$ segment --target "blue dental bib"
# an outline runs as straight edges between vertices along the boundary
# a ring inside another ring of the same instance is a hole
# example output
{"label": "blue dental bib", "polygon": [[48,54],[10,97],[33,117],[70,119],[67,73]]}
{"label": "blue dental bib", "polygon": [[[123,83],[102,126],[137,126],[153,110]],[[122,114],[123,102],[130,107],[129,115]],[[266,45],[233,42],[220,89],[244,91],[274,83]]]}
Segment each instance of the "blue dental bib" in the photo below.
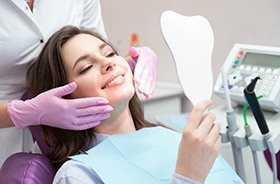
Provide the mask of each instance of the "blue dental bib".
{"label": "blue dental bib", "polygon": [[[106,184],[120,184],[118,183],[127,184],[169,184],[171,176],[175,171],[177,157],[178,147],[181,140],[181,134],[162,127],[155,127],[151,128],[145,128],[135,132],[119,135],[113,135],[108,137],[98,145],[88,151],[87,154],[82,154],[71,157],[74,160],[84,163],[92,168]],[[236,184],[243,183],[228,163],[220,156],[218,156],[205,182],[207,184]]]}

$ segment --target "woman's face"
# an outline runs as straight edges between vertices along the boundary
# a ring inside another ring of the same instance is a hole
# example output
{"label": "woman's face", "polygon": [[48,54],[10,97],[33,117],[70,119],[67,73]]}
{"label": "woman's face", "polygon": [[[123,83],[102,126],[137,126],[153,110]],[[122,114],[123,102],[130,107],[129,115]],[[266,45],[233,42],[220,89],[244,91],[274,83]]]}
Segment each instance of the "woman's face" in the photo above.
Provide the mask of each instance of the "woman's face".
{"label": "woman's face", "polygon": [[126,60],[122,57],[117,55],[110,46],[94,36],[87,34],[80,34],[75,36],[65,43],[62,48],[62,58],[66,72],[68,82],[76,82],[78,86],[76,90],[71,95],[72,98],[90,97],[103,97],[108,99],[111,106],[113,106],[120,102],[124,101],[128,102],[134,94],[133,76],[130,68]]}

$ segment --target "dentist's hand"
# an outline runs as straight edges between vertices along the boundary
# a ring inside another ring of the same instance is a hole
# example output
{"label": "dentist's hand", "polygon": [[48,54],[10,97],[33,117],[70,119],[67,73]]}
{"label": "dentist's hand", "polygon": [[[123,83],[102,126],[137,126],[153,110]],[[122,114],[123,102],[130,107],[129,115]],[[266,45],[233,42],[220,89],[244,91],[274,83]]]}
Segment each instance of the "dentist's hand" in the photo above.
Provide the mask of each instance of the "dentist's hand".
{"label": "dentist's hand", "polygon": [[129,53],[131,57],[130,66],[131,68],[134,72],[134,80],[138,89],[139,93],[144,95],[146,99],[150,98],[153,95],[157,79],[157,66],[158,60],[157,56],[154,51],[147,47],[132,47],[129,49]]}
{"label": "dentist's hand", "polygon": [[186,126],[183,131],[181,141],[179,147],[176,169],[176,173],[187,177],[194,180],[204,183],[204,182],[218,155],[221,144],[221,138],[219,134],[220,130],[220,125],[214,123],[215,119],[215,115],[213,113],[209,113],[205,114],[206,109],[212,104],[211,100],[204,100],[195,105],[191,113]]}
{"label": "dentist's hand", "polygon": [[15,126],[19,128],[24,128],[31,125],[46,125],[63,129],[80,130],[91,128],[96,126],[103,120],[109,117],[109,113],[113,108],[108,105],[108,100],[103,98],[97,97],[90,98],[72,99],[63,99],[62,97],[71,93],[76,89],[77,85],[73,82],[64,86],[53,89],[40,94],[34,98],[25,101],[17,100],[13,101],[8,104],[8,113]]}

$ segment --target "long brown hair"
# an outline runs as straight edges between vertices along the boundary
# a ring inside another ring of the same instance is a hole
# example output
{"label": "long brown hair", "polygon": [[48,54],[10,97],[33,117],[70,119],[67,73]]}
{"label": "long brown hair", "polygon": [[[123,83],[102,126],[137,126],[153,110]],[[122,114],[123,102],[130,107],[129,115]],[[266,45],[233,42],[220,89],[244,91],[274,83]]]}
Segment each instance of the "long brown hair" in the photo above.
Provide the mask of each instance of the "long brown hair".
{"label": "long brown hair", "polygon": [[[34,63],[32,64],[27,73],[28,84],[30,91],[31,97],[34,97],[43,92],[54,88],[62,86],[68,83],[65,70],[63,64],[61,54],[61,50],[64,44],[70,39],[79,34],[88,34],[98,38],[112,47],[115,52],[117,53],[116,49],[106,40],[97,33],[92,30],[86,29],[82,29],[72,26],[65,26],[52,35],[43,48],[40,54]],[[46,126],[42,126],[44,139],[49,147],[48,155],[54,163],[56,163],[58,167],[66,161],[69,156],[76,154],[81,150],[87,150],[90,148],[93,137],[91,129],[79,131],[67,130]],[[129,107],[135,126],[137,130],[146,127],[154,126],[144,119],[143,105],[135,93],[129,103]],[[63,98],[69,98],[68,96]],[[59,117],[59,111],[57,115]]]}

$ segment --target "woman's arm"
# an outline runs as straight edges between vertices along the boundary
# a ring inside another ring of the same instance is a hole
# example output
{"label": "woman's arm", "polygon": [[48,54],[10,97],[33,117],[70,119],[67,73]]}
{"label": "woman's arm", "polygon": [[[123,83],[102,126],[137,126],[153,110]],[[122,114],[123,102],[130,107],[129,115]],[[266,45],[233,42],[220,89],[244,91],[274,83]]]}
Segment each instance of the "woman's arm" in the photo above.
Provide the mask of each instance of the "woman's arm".
{"label": "woman's arm", "polygon": [[182,138],[180,143],[176,167],[176,171],[175,172],[181,175],[192,179],[202,183],[204,182],[218,155],[221,144],[221,138],[219,134],[220,130],[220,126],[214,123],[215,119],[215,115],[212,113],[205,113],[205,112],[212,102],[211,100],[205,100],[195,105],[191,113],[186,126],[182,134]]}
{"label": "woman's arm", "polygon": [[72,160],[68,160],[70,161],[66,161],[61,167],[56,174],[52,184],[98,184],[102,184],[104,183],[100,178],[95,171],[93,171],[90,167],[85,164]]}
{"label": "woman's arm", "polygon": [[173,174],[171,178],[171,182],[169,183],[174,184],[202,184],[202,183],[188,178],[184,176],[180,175],[176,173],[173,173]]}

